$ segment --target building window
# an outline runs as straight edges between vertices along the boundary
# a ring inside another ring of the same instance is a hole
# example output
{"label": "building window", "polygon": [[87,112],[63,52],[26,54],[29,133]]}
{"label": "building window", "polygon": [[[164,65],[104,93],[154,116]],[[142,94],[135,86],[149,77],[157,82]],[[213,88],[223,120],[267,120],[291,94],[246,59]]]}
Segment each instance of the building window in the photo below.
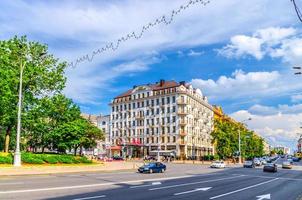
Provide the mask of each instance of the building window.
{"label": "building window", "polygon": [[159,99],[156,99],[156,105],[159,105]]}
{"label": "building window", "polygon": [[176,126],[173,126],[173,131],[171,132],[175,133],[176,131]]}
{"label": "building window", "polygon": [[176,111],[176,107],[174,105],[173,107],[172,110],[173,108],[173,113],[177,112]]}
{"label": "building window", "polygon": [[162,105],[166,104],[165,103],[165,98],[162,98]]}
{"label": "building window", "polygon": [[135,109],[135,103],[133,103],[132,106],[133,109]]}
{"label": "building window", "polygon": [[173,116],[172,118],[172,122],[175,123],[176,121],[176,116]]}
{"label": "building window", "polygon": [[170,113],[170,107],[167,107],[167,113]]}
{"label": "building window", "polygon": [[113,106],[112,108],[112,112],[116,111],[115,110]]}
{"label": "building window", "polygon": [[170,97],[167,97],[167,104],[171,103],[170,102]]}
{"label": "building window", "polygon": [[176,101],[176,97],[174,95],[172,98],[172,103],[175,103]]}
{"label": "building window", "polygon": [[154,106],[154,100],[152,98],[151,102],[151,106]]}

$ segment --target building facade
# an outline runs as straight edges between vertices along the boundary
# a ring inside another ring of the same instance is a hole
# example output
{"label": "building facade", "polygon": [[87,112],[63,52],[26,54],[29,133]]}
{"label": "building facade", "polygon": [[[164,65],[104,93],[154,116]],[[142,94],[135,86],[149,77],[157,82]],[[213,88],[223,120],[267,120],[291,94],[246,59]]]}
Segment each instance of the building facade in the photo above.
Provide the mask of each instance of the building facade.
{"label": "building facade", "polygon": [[168,151],[175,152],[175,155],[181,158],[195,157],[199,157],[204,155],[213,154],[212,138],[210,134],[213,129],[213,118],[214,116],[212,107],[208,102],[206,97],[202,95],[201,91],[184,82],[180,82],[160,80],[160,82],[138,86],[133,86],[133,88],[114,98],[111,103],[111,114],[110,118],[112,123],[110,135],[112,148],[116,149],[120,148],[120,155],[134,157],[142,157],[150,154],[155,151]]}
{"label": "building facade", "polygon": [[298,153],[302,153],[302,134],[298,140],[298,146],[297,144],[298,149]]}

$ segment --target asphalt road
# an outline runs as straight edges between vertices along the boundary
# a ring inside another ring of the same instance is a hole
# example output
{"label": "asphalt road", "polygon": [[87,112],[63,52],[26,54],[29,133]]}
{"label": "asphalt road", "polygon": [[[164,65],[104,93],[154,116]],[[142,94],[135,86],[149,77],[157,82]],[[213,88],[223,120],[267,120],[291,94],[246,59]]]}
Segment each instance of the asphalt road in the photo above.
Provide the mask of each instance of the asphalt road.
{"label": "asphalt road", "polygon": [[[181,199],[199,200],[208,199],[214,199],[245,200],[254,199],[293,200],[302,200],[302,162],[295,164],[294,168],[290,170],[279,168],[277,173],[266,173],[262,172],[262,168],[249,169],[245,169],[241,167],[228,167],[225,169],[211,169],[207,166],[184,164],[169,164],[168,169],[165,173],[153,174],[140,174],[133,171],[129,171],[112,173],[78,173],[53,175],[0,177],[0,199],[20,199],[24,200],[28,199],[32,200],[37,199],[50,199],[57,200],[61,199],[80,200],[92,199],[113,200],[135,200],[154,199],[158,200]],[[282,163],[282,158],[276,163]]]}

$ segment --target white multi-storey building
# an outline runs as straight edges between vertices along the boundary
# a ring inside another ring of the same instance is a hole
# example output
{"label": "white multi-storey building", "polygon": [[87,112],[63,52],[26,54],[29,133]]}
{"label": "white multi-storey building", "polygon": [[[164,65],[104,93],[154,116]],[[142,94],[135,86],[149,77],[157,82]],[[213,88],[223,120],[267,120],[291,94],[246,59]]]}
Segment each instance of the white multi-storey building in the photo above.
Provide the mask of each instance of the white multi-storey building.
{"label": "white multi-storey building", "polygon": [[297,146],[298,148],[298,152],[301,153],[302,153],[302,134],[298,140],[298,144]]}
{"label": "white multi-storey building", "polygon": [[213,110],[206,97],[202,95],[201,91],[184,82],[180,82],[160,80],[160,82],[138,86],[135,86],[131,89],[113,99],[111,103],[111,119],[112,125],[110,133],[111,143],[114,149],[121,149],[119,153],[134,157],[141,157],[159,149],[163,151],[173,151],[178,157],[185,158],[194,156],[199,157],[204,155],[213,154],[213,149],[211,135],[213,128]]}

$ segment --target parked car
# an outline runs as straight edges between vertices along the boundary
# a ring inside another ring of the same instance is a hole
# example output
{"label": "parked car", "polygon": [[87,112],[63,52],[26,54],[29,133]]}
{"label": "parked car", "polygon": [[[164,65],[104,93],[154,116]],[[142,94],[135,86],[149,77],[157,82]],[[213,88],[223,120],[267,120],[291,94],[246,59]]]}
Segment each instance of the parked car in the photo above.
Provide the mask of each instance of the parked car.
{"label": "parked car", "polygon": [[156,158],[152,156],[146,156],[144,159],[144,161],[156,161]]}
{"label": "parked car", "polygon": [[262,164],[260,160],[259,159],[255,159],[254,162],[255,166],[261,166]]}
{"label": "parked car", "polygon": [[277,172],[277,164],[273,163],[266,163],[268,164],[264,165],[263,170],[263,172]]}
{"label": "parked car", "polygon": [[287,169],[292,169],[292,166],[290,162],[286,161],[285,160],[282,164],[282,168]]}
{"label": "parked car", "polygon": [[244,161],[243,166],[245,168],[254,168],[255,166],[254,162],[250,160],[246,160],[248,161]]}
{"label": "parked car", "polygon": [[293,162],[299,162],[299,158],[295,157],[292,158]]}
{"label": "parked car", "polygon": [[164,163],[158,162],[151,162],[153,163],[149,163],[142,166],[138,169],[138,172],[143,173],[164,173],[162,172],[166,171],[166,165],[162,164]]}
{"label": "parked car", "polygon": [[225,163],[222,161],[215,161],[211,163],[210,167],[213,168],[225,168]]}
{"label": "parked car", "polygon": [[293,159],[289,158],[289,159],[286,160],[291,164],[293,164]]}
{"label": "parked car", "polygon": [[113,156],[112,159],[115,160],[124,160],[123,157],[119,156]]}

